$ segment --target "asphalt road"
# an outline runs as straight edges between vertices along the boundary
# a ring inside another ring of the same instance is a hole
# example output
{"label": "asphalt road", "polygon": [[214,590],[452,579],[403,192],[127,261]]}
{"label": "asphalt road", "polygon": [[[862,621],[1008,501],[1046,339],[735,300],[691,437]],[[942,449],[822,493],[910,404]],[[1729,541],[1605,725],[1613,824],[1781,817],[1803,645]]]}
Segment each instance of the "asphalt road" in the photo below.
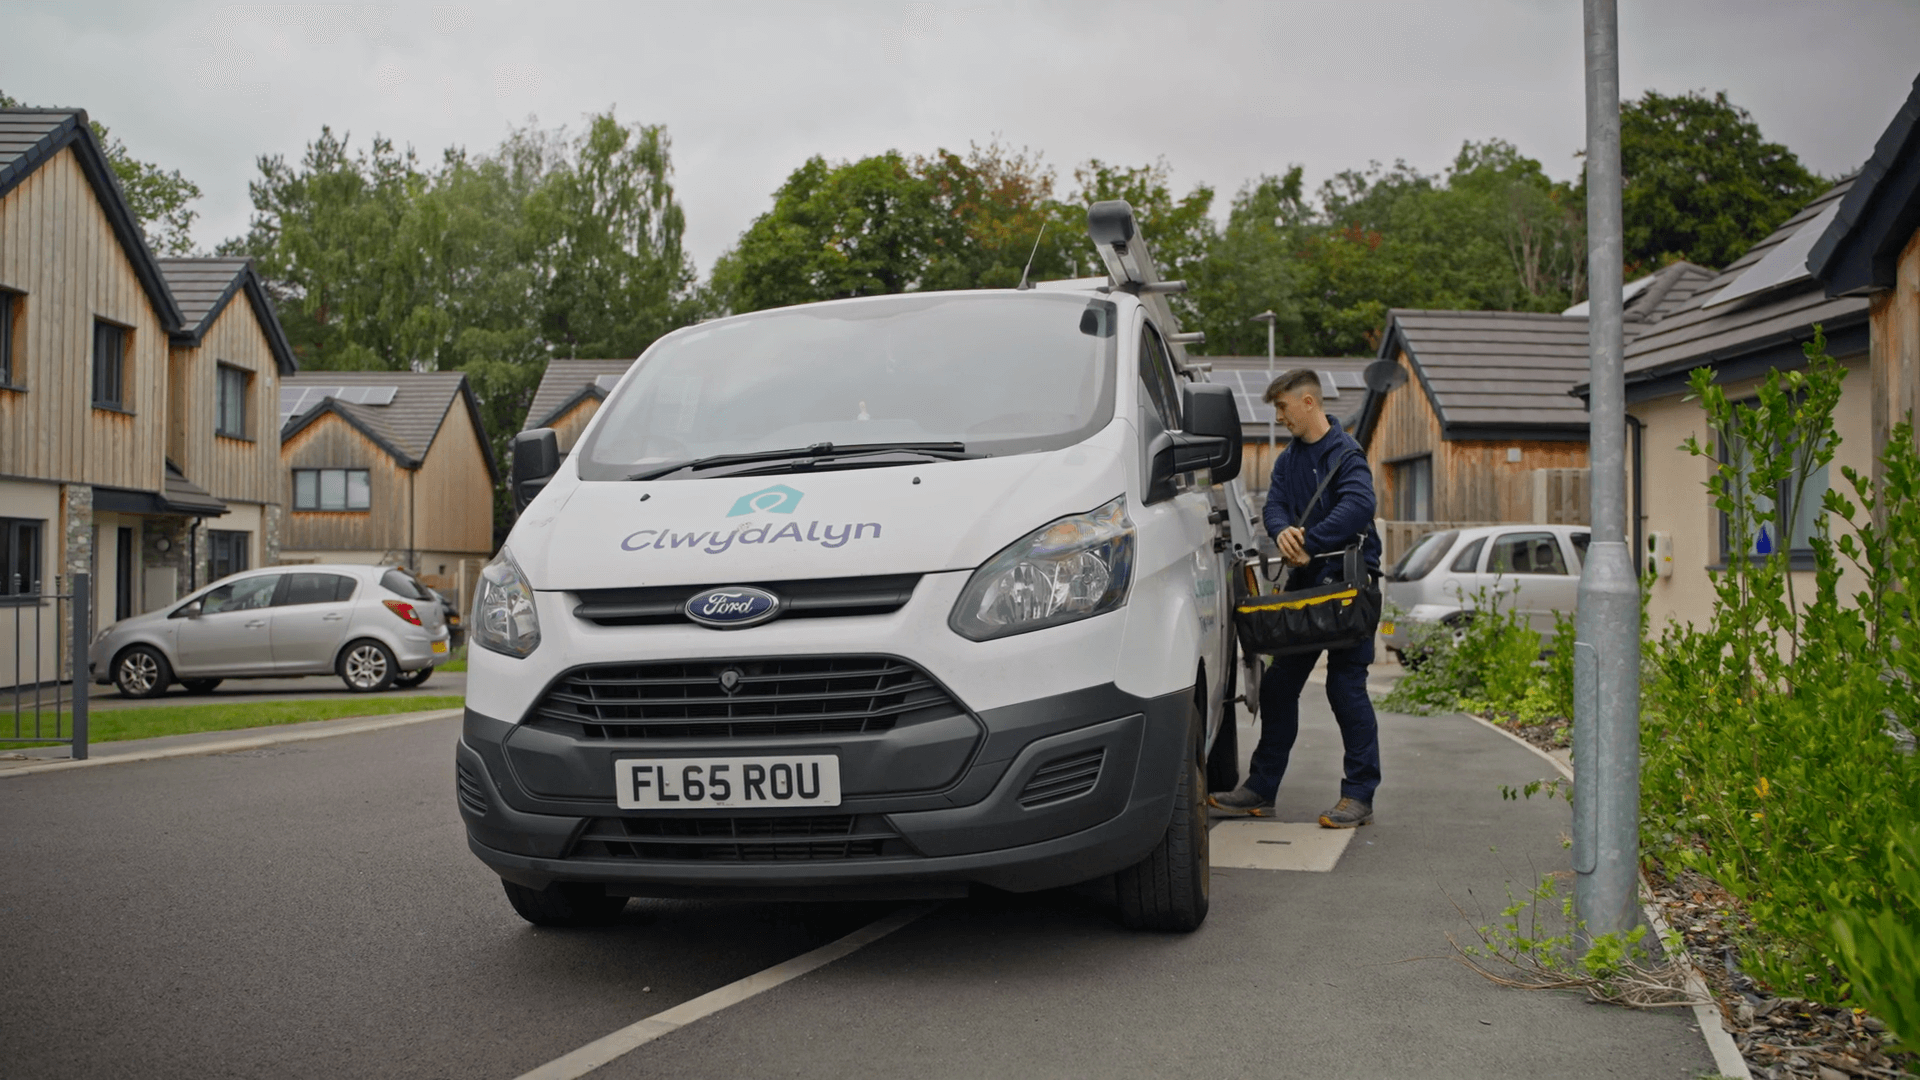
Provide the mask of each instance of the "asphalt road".
{"label": "asphalt road", "polygon": [[[10,1077],[513,1077],[618,1028],[836,938],[890,909],[885,906],[632,902],[619,926],[594,932],[536,931],[512,914],[493,876],[466,852],[451,789],[453,720],[239,754],[129,764],[0,779],[0,987],[0,1073]],[[955,901],[844,960],[647,1044],[594,1077],[882,1076],[1697,1077],[1713,1070],[1686,1010],[1642,1013],[1592,1006],[1575,996],[1500,990],[1448,959],[1446,933],[1470,930],[1453,905],[1491,914],[1504,902],[1503,883],[1566,867],[1564,803],[1501,801],[1499,790],[1547,771],[1529,752],[1463,718],[1383,718],[1386,771],[1377,824],[1360,831],[1332,873],[1216,869],[1211,919],[1192,936],[1133,934],[1118,927],[1094,889]],[[1314,687],[1280,816],[1305,821],[1333,798],[1340,752],[1330,719]]]}
{"label": "asphalt road", "polygon": [[[371,696],[350,690],[335,675],[224,680],[213,690],[195,695],[176,682],[162,695],[151,698],[122,697],[112,686],[91,685],[89,692],[89,711],[199,704],[219,704],[308,699],[464,696],[466,672],[434,672],[423,685],[410,689],[391,689]],[[13,701],[10,690],[0,695],[0,718],[6,718],[10,726]],[[40,689],[43,707],[51,710],[56,699],[52,688]],[[24,707],[30,712],[32,704],[31,692],[23,692]],[[60,687],[61,697],[70,697],[70,687]]]}

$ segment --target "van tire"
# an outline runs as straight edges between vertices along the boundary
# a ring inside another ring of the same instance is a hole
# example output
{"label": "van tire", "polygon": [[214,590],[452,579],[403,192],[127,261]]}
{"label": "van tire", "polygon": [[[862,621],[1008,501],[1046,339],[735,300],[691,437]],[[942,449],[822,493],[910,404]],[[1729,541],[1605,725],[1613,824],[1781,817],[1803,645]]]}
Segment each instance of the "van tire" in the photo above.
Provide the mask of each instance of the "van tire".
{"label": "van tire", "polygon": [[397,663],[391,651],[384,645],[374,639],[360,639],[349,643],[340,653],[336,662],[336,672],[350,691],[363,693],[380,692],[390,688],[399,674]]}
{"label": "van tire", "polygon": [[1205,716],[1196,697],[1189,703],[1187,750],[1175,792],[1173,813],[1160,843],[1139,863],[1114,874],[1115,893],[1121,922],[1129,928],[1181,932],[1191,932],[1204,922],[1209,906],[1210,874],[1208,822],[1203,787],[1205,780],[1197,751]]}
{"label": "van tire", "polygon": [[626,906],[627,897],[606,895],[598,886],[575,882],[555,882],[539,891],[502,879],[502,885],[512,907],[526,921],[537,926],[560,928],[575,928],[608,925],[615,921]]}

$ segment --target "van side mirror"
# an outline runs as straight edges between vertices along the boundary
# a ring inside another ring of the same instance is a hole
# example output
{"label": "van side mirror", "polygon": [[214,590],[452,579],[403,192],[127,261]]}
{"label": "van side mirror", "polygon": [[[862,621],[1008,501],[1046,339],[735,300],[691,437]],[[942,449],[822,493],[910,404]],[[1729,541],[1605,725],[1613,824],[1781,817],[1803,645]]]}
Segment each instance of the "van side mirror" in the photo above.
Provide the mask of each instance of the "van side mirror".
{"label": "van side mirror", "polygon": [[1243,447],[1242,427],[1231,388],[1225,385],[1206,383],[1189,383],[1182,386],[1186,434],[1190,437],[1214,439],[1222,443],[1209,464],[1214,482],[1221,483],[1234,479],[1241,471]]}
{"label": "van side mirror", "polygon": [[513,499],[516,512],[523,511],[558,471],[560,458],[555,430],[549,428],[538,428],[515,435],[512,446],[511,482]]}
{"label": "van side mirror", "polygon": [[1160,432],[1150,437],[1148,445],[1149,474],[1145,502],[1159,502],[1176,494],[1174,478],[1185,473],[1210,470],[1213,483],[1228,482],[1240,473],[1243,447],[1240,423],[1230,387],[1214,384],[1189,384],[1182,386],[1185,431]]}

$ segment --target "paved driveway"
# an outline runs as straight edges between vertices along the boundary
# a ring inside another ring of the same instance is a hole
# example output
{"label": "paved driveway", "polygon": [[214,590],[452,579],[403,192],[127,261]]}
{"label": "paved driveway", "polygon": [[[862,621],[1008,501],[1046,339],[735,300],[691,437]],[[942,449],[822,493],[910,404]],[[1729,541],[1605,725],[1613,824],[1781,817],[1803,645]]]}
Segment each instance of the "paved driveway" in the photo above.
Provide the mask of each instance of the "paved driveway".
{"label": "paved driveway", "polygon": [[[607,1033],[828,941],[878,916],[886,906],[635,901],[617,927],[580,933],[531,929],[511,913],[492,875],[468,854],[453,803],[451,749],[458,723],[448,720],[251,752],[0,778],[0,984],[9,988],[0,1037],[0,1074],[39,1077],[513,1077]],[[1358,832],[1332,872],[1216,870],[1211,919],[1191,936],[1132,934],[1116,926],[1095,889],[955,901],[848,958],[667,1035],[593,1074],[597,1077],[1097,1076],[1102,1077],[1697,1077],[1712,1063],[1686,1010],[1641,1013],[1589,1005],[1576,996],[1499,990],[1447,958],[1446,932],[1467,930],[1453,904],[1492,913],[1504,900],[1503,882],[1565,867],[1565,803],[1501,801],[1498,787],[1538,778],[1547,768],[1527,751],[1463,718],[1383,717],[1386,775],[1376,824]],[[1293,778],[1279,801],[1283,818],[1306,821],[1335,795],[1339,741],[1312,687]]]}

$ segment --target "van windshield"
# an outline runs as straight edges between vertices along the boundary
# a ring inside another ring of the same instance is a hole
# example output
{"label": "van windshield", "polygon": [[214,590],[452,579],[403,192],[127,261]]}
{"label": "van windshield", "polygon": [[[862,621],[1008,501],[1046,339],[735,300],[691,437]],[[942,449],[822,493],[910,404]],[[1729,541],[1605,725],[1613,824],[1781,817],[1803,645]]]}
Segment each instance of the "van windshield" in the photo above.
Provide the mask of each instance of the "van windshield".
{"label": "van windshield", "polygon": [[[1072,446],[1105,426],[1113,416],[1116,305],[1109,301],[1065,294],[1009,293],[1002,295],[923,295],[799,307],[715,322],[677,335],[657,346],[606,403],[595,431],[575,450],[583,480],[616,480],[645,475],[699,476],[695,471],[670,472],[674,464],[808,447],[940,447],[945,457],[1031,453]],[[898,464],[897,459],[871,458],[869,464]]]}

